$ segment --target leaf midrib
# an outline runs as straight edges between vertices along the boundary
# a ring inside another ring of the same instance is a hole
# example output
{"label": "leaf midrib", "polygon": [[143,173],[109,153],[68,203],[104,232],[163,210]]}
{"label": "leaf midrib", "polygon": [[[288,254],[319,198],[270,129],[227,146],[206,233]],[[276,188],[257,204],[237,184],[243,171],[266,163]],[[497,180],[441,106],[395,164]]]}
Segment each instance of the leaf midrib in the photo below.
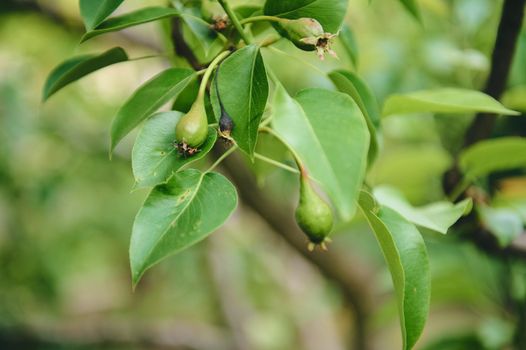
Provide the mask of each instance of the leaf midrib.
{"label": "leaf midrib", "polygon": [[[183,13],[179,15],[185,22],[187,26],[193,34],[197,37],[197,35],[185,18],[186,17],[190,18],[205,25],[209,26],[210,24],[201,18],[193,15],[191,14]],[[208,45],[207,42],[202,40],[198,40],[198,43],[201,47],[205,53],[207,56],[209,52],[212,45]],[[221,34],[216,32],[217,36],[217,37],[213,39],[215,40],[221,36]]]}
{"label": "leaf midrib", "polygon": [[[147,261],[150,257],[157,246],[164,238],[169,231],[171,226],[175,224],[175,223],[184,213],[193,201],[198,192],[204,178],[208,173],[201,173],[199,180],[195,186],[196,189],[183,207],[178,215],[172,220],[164,231],[159,237],[153,245],[145,257],[144,261]],[[154,264],[155,262],[145,266],[142,270],[143,272],[148,268]]]}
{"label": "leaf midrib", "polygon": [[[386,254],[385,254],[383,246],[380,239],[379,239],[373,224],[370,219],[369,215],[373,216],[383,227],[388,232],[394,248],[396,252],[399,263],[401,273],[402,281],[401,286],[402,290],[401,293],[403,297],[402,300],[402,309],[400,313],[402,331],[403,333],[403,337],[404,349],[406,348],[407,340],[407,332],[405,315],[406,297],[406,279],[404,265],[403,265],[400,252],[393,237],[391,232],[385,223],[373,212],[359,205],[370,226],[374,233],[376,240],[380,244],[382,253],[389,266],[389,260]],[[396,289],[395,283],[393,278],[393,287]]]}
{"label": "leaf midrib", "polygon": [[[96,12],[95,19],[94,17],[95,21],[94,21],[91,26],[91,30],[95,29],[98,26],[107,18],[103,18],[102,20],[98,20],[99,16],[100,17],[102,10],[104,7],[104,3],[102,3],[98,8]],[[107,15],[110,16],[111,14],[111,13]],[[120,5],[119,3],[118,7]]]}
{"label": "leaf midrib", "polygon": [[[156,6],[151,6],[132,12],[123,15],[110,18],[100,23],[95,31],[102,31],[108,29],[114,28],[118,28],[124,25],[128,26],[132,26],[138,24],[145,23],[159,19],[169,16],[176,16],[181,14],[174,11],[168,11],[164,12],[160,10],[167,10],[167,8],[160,7]],[[125,23],[121,23],[117,22],[117,24],[111,23],[114,21],[119,20],[126,17],[131,17],[138,14],[147,13],[148,15],[148,11],[153,11],[155,10],[159,10],[159,13],[155,13],[145,18],[138,18],[129,22]],[[102,27],[99,27],[104,24],[108,25],[108,21],[110,26]]]}
{"label": "leaf midrib", "polygon": [[[118,53],[123,53],[127,60],[114,61],[110,64],[120,63],[129,60],[128,56],[121,48],[121,51],[119,46],[102,53],[101,55],[91,54],[85,55],[80,57],[79,55],[79,62],[70,69],[63,74],[62,78],[57,81],[61,81],[75,70],[84,65],[89,61],[95,59],[107,59],[112,56],[108,55],[114,53],[120,52]],[[106,68],[107,66],[101,67]]]}
{"label": "leaf midrib", "polygon": [[49,86],[49,91],[53,91],[56,86],[57,86],[59,82],[63,81],[65,77],[69,75],[80,66],[85,63],[89,60],[94,58],[98,56],[94,54],[89,54],[87,55],[79,56],[75,58],[72,58],[72,60],[76,58],[77,62],[62,74],[53,84]]}
{"label": "leaf midrib", "polygon": [[[256,62],[258,54],[258,49],[256,49],[252,63],[250,78],[249,96],[248,107],[248,117],[249,115],[247,126],[247,130],[248,140],[249,151],[253,151],[253,147],[251,146],[252,140],[252,136],[250,130],[251,128],[252,118],[252,94],[254,82],[253,81]],[[251,153],[253,152],[248,152]]]}
{"label": "leaf midrib", "polygon": [[[342,190],[340,183],[336,175],[335,169],[334,169],[332,164],[326,154],[325,149],[321,143],[318,136],[315,131],[302,105],[295,99],[290,99],[300,107],[301,113],[305,120],[310,132],[313,136],[317,144],[321,150],[321,155],[322,153],[323,158],[328,166],[328,168],[332,177],[333,182],[337,184],[338,189]],[[341,205],[340,196],[336,193],[332,194],[337,198]]]}
{"label": "leaf midrib", "polygon": [[[81,39],[81,43],[92,38],[105,33],[114,31],[118,29],[122,29],[134,26],[151,22],[162,19],[168,17],[174,17],[180,15],[179,13],[169,12],[162,14],[158,14],[155,16],[147,17],[147,20],[134,20],[130,22],[126,23],[111,23],[114,22],[132,14],[136,14],[141,11],[150,10],[153,8],[163,8],[161,7],[152,6],[132,12],[119,16],[111,17],[105,20],[100,23],[94,28],[85,33]],[[104,27],[100,27],[104,25]]]}
{"label": "leaf midrib", "polygon": [[[166,159],[175,151],[175,148],[172,148],[170,151],[163,156],[161,156],[161,159],[156,163],[148,174],[148,175],[146,176],[151,177],[153,174]],[[139,182],[143,182],[145,181],[141,181]]]}
{"label": "leaf midrib", "polygon": [[[497,106],[483,107],[479,109],[477,106],[473,105],[468,106],[456,103],[443,103],[431,100],[425,97],[421,97],[412,95],[396,94],[390,98],[405,99],[409,102],[415,102],[428,104],[433,107],[444,108],[448,109],[453,108],[457,109],[459,111],[457,113],[466,113],[479,110],[478,111],[503,114],[508,113],[513,113],[509,115],[513,115],[517,113],[516,112],[507,108],[504,106]],[[399,108],[394,108],[395,112],[390,111],[390,114],[383,111],[382,115],[387,116],[392,115],[400,113]],[[490,101],[493,103],[498,101],[489,99],[488,102]],[[460,92],[465,89],[459,89]],[[471,90],[466,90],[467,92],[471,92]],[[445,112],[448,113],[454,113],[456,112]],[[406,111],[401,113],[407,113]],[[411,113],[416,113],[414,112],[408,112]]]}
{"label": "leaf midrib", "polygon": [[312,1],[293,10],[289,10],[289,11],[278,14],[276,15],[279,16],[284,16],[288,14],[292,13],[296,11],[304,9],[304,8],[309,6],[318,1],[319,0],[312,0]]}
{"label": "leaf midrib", "polygon": [[[468,106],[456,103],[449,103],[451,102],[443,103],[439,102],[420,97],[416,96],[410,96],[398,95],[414,102],[418,102],[430,104],[434,107],[456,108],[465,112],[470,112],[477,109],[477,107],[473,105]],[[479,111],[491,111],[496,112],[497,110],[492,107],[489,108],[483,107]],[[499,111],[502,109],[497,107]]]}

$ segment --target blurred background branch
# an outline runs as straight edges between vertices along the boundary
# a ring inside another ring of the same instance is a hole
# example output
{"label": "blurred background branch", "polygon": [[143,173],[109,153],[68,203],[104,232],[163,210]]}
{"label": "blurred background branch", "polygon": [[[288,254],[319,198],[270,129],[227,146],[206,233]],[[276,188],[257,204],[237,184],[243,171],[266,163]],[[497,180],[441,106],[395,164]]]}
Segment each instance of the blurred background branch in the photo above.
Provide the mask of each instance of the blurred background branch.
{"label": "blurred background branch", "polygon": [[[526,0],[504,0],[496,37],[491,57],[491,67],[483,91],[496,99],[500,99],[506,88],[524,18]],[[463,239],[471,241],[481,250],[491,255],[503,257],[513,257],[526,259],[526,232],[522,233],[516,240],[506,247],[501,247],[496,237],[481,222],[476,212],[472,211],[468,216],[457,223]],[[462,150],[472,145],[491,136],[497,119],[496,115],[488,113],[479,113],[466,131]],[[456,162],[451,170],[446,172],[444,178],[445,193],[450,193],[461,180],[461,174]],[[481,199],[476,195],[477,191],[467,191],[475,195],[471,197],[476,201]]]}
{"label": "blurred background branch", "polygon": [[[234,154],[222,163],[222,167],[236,186],[243,203],[260,216],[272,230],[283,238],[300,254],[319,269],[322,274],[334,282],[341,289],[353,318],[352,327],[354,333],[351,348],[360,349],[368,349],[368,340],[367,329],[370,305],[371,292],[368,288],[368,280],[373,273],[368,268],[351,256],[338,250],[336,241],[334,245],[330,247],[329,251],[319,251],[309,252],[307,248],[307,242],[294,220],[292,207],[281,205],[261,191],[253,175],[244,164],[238,155]],[[220,154],[216,147],[216,157]]]}
{"label": "blurred background branch", "polygon": [[[491,68],[483,91],[496,99],[500,99],[506,87],[511,69],[513,58],[515,53],[520,32],[521,32],[525,9],[526,0],[505,0],[502,8],[501,15],[491,59]],[[464,147],[467,147],[481,140],[488,138],[492,133],[496,119],[495,115],[484,113],[478,114],[466,133],[464,140]]]}
{"label": "blurred background branch", "polygon": [[209,325],[192,323],[174,320],[167,322],[156,322],[156,324],[140,323],[133,321],[112,321],[107,318],[84,319],[77,322],[71,321],[63,322],[52,320],[41,320],[0,330],[0,343],[3,349],[32,349],[45,346],[96,347],[134,347],[139,345],[151,349],[198,350],[230,350],[234,348],[232,343],[225,331]]}
{"label": "blurred background branch", "polygon": [[[31,12],[40,14],[46,17],[55,23],[66,28],[71,31],[78,34],[79,37],[86,31],[82,23],[77,19],[71,19],[64,15],[64,13],[57,9],[56,4],[34,0],[3,0],[0,4],[0,12]],[[162,52],[162,48],[153,41],[128,31],[121,31],[114,34],[128,44],[130,44],[144,47],[150,49],[155,52]]]}

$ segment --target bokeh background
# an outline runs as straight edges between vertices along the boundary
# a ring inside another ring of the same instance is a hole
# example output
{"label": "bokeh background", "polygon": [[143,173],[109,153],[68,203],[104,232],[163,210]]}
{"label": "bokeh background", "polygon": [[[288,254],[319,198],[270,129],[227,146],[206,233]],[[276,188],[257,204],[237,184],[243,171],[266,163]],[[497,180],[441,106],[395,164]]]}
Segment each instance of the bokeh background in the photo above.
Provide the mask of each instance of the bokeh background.
{"label": "bokeh background", "polygon": [[[242,204],[225,226],[203,242],[167,260],[148,272],[136,291],[132,293],[127,253],[133,218],[148,192],[131,190],[133,183],[130,160],[134,134],[126,138],[110,162],[108,158],[109,126],[113,115],[137,86],[170,64],[165,57],[121,63],[90,75],[42,103],[40,94],[46,77],[53,67],[68,57],[122,45],[133,58],[165,52],[159,24],[147,24],[78,44],[83,30],[76,0],[1,0],[0,9],[0,349],[176,349],[333,350],[346,349],[352,344],[357,322],[365,322],[369,349],[399,349],[401,344],[397,310],[390,276],[373,236],[361,217],[334,232],[331,248],[346,258],[343,268],[362,282],[354,286],[366,305],[367,315],[357,321],[341,289],[280,237],[256,214]],[[351,0],[346,20],[353,30],[358,46],[358,70],[382,102],[388,94],[425,88],[451,86],[481,89],[487,76],[502,0],[421,0],[424,22],[421,27],[396,1]],[[511,293],[524,293],[526,271],[522,264],[493,259],[462,240],[423,231],[428,246],[433,277],[431,314],[418,349],[506,349],[513,336],[518,317],[509,303]],[[383,125],[383,153],[367,177],[371,185],[389,184],[401,190],[414,205],[442,199],[441,174],[452,165],[452,155],[471,116],[454,117],[418,115],[388,118]],[[333,87],[323,73],[338,67],[353,67],[341,47],[336,46],[341,61],[329,59],[321,65],[313,54],[295,50],[284,40],[264,52],[265,58],[292,93],[307,86]],[[526,112],[526,30],[522,32],[504,104],[508,107]],[[277,169],[260,181],[261,185],[276,193],[277,203],[296,196],[292,177]],[[145,5],[145,1],[127,0],[117,12],[125,12]],[[504,119],[501,125],[526,133],[525,123]],[[148,0],[148,5],[164,5],[164,1]]]}

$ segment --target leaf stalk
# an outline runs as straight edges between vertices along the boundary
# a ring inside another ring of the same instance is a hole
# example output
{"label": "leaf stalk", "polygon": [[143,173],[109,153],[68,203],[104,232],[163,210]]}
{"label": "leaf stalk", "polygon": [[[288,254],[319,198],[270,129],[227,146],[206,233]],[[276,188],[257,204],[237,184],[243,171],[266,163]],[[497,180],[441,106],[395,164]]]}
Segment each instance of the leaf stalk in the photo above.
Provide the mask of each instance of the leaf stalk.
{"label": "leaf stalk", "polygon": [[228,56],[231,52],[227,50],[228,51],[224,51],[217,56],[216,57],[210,64],[204,73],[200,86],[199,90],[198,97],[204,97],[204,95],[206,90],[207,84],[212,73],[215,68],[222,60]]}
{"label": "leaf stalk", "polygon": [[254,155],[255,158],[282,169],[288,171],[292,173],[299,174],[300,172],[296,169],[280,162],[255,152]]}
{"label": "leaf stalk", "polygon": [[233,24],[236,29],[239,33],[241,37],[246,44],[251,44],[251,41],[244,29],[242,25],[237,17],[226,0],[217,0],[220,5],[221,5]]}

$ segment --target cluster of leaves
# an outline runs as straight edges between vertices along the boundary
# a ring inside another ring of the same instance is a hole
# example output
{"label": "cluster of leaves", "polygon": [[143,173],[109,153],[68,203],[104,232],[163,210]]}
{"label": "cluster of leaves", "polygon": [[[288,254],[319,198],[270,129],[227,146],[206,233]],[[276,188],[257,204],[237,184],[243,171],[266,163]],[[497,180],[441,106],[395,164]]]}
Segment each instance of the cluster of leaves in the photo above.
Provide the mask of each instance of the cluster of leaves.
{"label": "cluster of leaves", "polygon": [[[175,2],[169,7],[149,7],[110,17],[124,0],[80,0],[81,13],[87,30],[81,41],[140,24],[175,17],[183,23],[183,36],[195,56],[206,68],[202,70],[175,67],[164,70],[139,87],[120,109],[112,122],[110,153],[129,132],[141,125],[132,153],[135,188],[152,188],[134,222],[130,250],[133,285],[137,284],[146,270],[161,260],[202,240],[225,222],[237,206],[236,188],[222,175],[213,171],[218,162],[238,148],[252,160],[263,158],[256,150],[261,133],[269,133],[292,154],[298,170],[273,159],[267,159],[270,163],[300,174],[302,185],[313,186],[328,197],[339,223],[349,222],[360,208],[376,237],[383,252],[392,276],[398,302],[404,349],[411,349],[421,335],[427,317],[430,294],[429,264],[424,241],[417,226],[445,234],[457,220],[471,210],[471,200],[465,200],[455,204],[444,201],[417,208],[411,206],[399,193],[387,188],[370,189],[364,183],[367,170],[374,162],[380,150],[381,118],[396,114],[427,113],[458,114],[482,112],[510,115],[516,114],[485,94],[475,91],[452,88],[421,91],[389,96],[381,110],[372,91],[356,72],[348,69],[339,69],[327,74],[335,89],[309,88],[292,97],[265,64],[260,50],[273,42],[256,30],[255,21],[275,30],[277,37],[290,40],[298,47],[323,53],[329,40],[341,40],[351,60],[357,59],[350,30],[343,22],[348,0],[267,0],[263,7],[247,6],[231,9],[226,1],[220,0],[211,7],[209,2]],[[526,143],[520,139],[505,138],[468,148],[460,157],[460,168],[465,176],[458,189],[465,189],[470,183],[496,170],[512,168],[525,163]],[[100,54],[79,56],[63,62],[49,75],[43,94],[45,100],[65,86],[103,67],[130,60],[123,48],[116,47]],[[176,130],[196,107],[200,107],[196,121],[206,123],[207,135],[195,144],[195,151],[188,153],[180,147],[186,140],[176,138]],[[205,172],[187,166],[205,157],[220,137],[228,139],[233,146]],[[416,18],[421,18],[414,1],[404,0],[404,4]],[[173,101],[173,111],[156,113],[162,106]],[[500,159],[501,151],[512,152],[516,157]],[[314,28],[303,26],[303,18],[315,24]],[[297,33],[305,34],[302,41],[298,41]]]}

